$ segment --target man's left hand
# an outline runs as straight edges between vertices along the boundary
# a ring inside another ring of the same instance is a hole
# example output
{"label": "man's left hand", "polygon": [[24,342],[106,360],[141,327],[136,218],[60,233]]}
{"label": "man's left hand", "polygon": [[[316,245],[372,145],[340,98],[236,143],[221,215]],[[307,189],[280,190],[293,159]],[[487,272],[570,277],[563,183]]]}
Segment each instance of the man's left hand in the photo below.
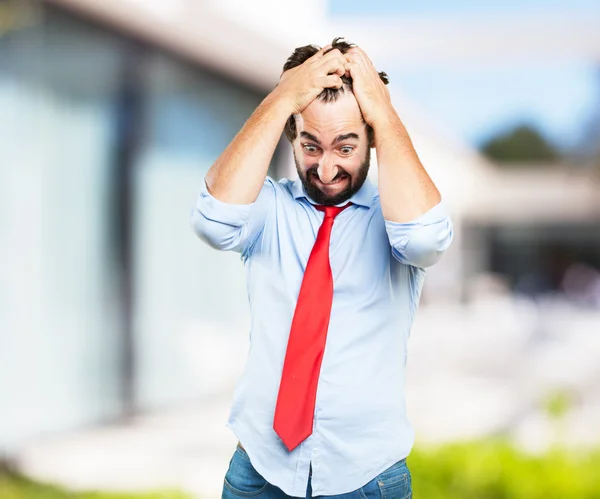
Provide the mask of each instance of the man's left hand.
{"label": "man's left hand", "polygon": [[392,105],[389,91],[369,58],[361,48],[357,47],[353,47],[346,52],[345,56],[348,62],[345,64],[346,75],[351,77],[353,81],[353,92],[358,103],[366,123],[373,127],[376,123],[386,119],[391,113],[395,113]]}

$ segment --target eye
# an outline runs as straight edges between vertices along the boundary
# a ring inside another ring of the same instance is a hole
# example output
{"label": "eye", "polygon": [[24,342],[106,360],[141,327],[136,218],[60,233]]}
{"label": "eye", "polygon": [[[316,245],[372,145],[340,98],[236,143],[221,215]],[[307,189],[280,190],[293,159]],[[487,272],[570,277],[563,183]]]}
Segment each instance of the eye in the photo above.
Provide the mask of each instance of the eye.
{"label": "eye", "polygon": [[318,153],[319,149],[318,147],[312,144],[302,144],[303,149],[306,153],[310,154],[314,154]]}
{"label": "eye", "polygon": [[350,154],[354,151],[354,147],[350,146],[344,146],[340,148],[340,152],[345,155],[349,155]]}

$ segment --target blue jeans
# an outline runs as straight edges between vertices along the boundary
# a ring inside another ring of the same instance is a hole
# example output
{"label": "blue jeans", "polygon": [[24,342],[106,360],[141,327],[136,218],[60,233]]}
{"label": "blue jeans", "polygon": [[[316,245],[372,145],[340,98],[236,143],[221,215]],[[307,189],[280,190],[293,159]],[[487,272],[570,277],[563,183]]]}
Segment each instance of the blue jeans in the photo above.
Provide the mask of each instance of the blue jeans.
{"label": "blue jeans", "polygon": [[[256,498],[261,499],[294,499],[277,487],[267,482],[254,468],[246,452],[238,445],[232,458],[224,480],[222,499]],[[412,499],[411,476],[404,458],[393,465],[362,487],[354,491],[344,494],[329,496],[313,496],[331,499]],[[312,498],[311,481],[310,476],[305,498]]]}

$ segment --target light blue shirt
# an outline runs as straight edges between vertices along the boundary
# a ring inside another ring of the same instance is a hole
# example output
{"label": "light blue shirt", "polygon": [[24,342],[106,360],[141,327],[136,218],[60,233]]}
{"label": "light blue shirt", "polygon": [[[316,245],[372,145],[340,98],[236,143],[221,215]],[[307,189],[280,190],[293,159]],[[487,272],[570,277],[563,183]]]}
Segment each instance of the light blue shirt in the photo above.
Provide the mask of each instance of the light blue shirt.
{"label": "light blue shirt", "polygon": [[376,187],[368,180],[350,200],[353,204],[335,218],[331,235],[330,260],[334,282],[334,295],[330,322],[318,385],[312,434],[290,453],[273,429],[274,413],[292,319],[304,271],[324,215],[307,196],[300,181],[284,179],[277,182],[267,177],[256,201],[248,205],[235,205],[222,202],[210,195],[204,184],[191,216],[191,223],[196,234],[215,249],[240,251],[245,266],[251,314],[249,353],[243,374],[236,387],[227,425],[243,445],[255,469],[270,483],[292,496],[305,497],[311,462],[313,495],[334,495],[350,492],[363,486],[394,463],[408,456],[415,438],[405,409],[405,368],[408,337],[420,296],[427,268],[437,262],[452,240],[452,223],[442,202],[412,222],[398,223],[384,220]]}

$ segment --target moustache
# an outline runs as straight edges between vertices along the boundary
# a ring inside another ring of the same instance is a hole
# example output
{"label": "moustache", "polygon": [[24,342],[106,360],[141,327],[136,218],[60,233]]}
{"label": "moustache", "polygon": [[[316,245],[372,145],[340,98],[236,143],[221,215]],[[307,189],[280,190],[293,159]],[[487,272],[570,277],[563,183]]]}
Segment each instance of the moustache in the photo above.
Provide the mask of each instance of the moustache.
{"label": "moustache", "polygon": [[[320,178],[318,172],[318,165],[313,165],[306,170],[306,176],[308,177],[312,175],[317,176],[315,177]],[[335,182],[336,181],[342,177],[346,176],[350,177],[350,176],[346,171],[341,168],[338,168],[338,172],[337,174],[331,182]]]}

